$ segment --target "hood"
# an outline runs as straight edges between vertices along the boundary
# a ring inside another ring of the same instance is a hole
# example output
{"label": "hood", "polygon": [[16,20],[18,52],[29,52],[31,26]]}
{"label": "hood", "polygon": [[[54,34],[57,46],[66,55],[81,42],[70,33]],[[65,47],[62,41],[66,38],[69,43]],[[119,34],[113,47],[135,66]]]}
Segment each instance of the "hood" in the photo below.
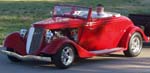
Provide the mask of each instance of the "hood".
{"label": "hood", "polygon": [[86,23],[84,22],[87,20],[79,19],[68,18],[60,17],[53,17],[55,18],[50,18],[34,23],[33,26],[36,27],[48,29],[55,29],[68,28],[76,28],[81,26]]}

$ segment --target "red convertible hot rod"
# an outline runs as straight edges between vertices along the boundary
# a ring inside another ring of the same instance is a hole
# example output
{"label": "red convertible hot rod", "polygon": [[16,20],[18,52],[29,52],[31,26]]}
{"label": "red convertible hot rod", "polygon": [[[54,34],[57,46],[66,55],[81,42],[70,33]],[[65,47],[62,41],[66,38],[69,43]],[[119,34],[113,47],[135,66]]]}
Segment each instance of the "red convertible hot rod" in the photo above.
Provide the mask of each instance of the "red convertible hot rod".
{"label": "red convertible hot rod", "polygon": [[56,5],[53,10],[52,13],[52,18],[49,18],[32,24],[32,25],[29,30],[25,29],[21,29],[20,32],[14,32],[7,36],[4,42],[4,47],[6,47],[6,50],[0,50],[2,53],[6,54],[11,61],[16,62],[22,61],[25,60],[34,60],[50,62],[54,63],[58,68],[67,68],[73,63],[76,58],[89,58],[98,55],[108,54],[113,52],[120,51],[124,52],[125,56],[130,57],[134,57],[139,55],[142,49],[143,40],[145,41],[149,41],[148,37],[141,28],[135,25],[134,24],[128,17],[124,16],[121,15],[117,13],[107,12],[105,13],[109,16],[102,17],[96,16],[96,11],[92,10],[92,8],[88,7],[75,6],[69,5]]}

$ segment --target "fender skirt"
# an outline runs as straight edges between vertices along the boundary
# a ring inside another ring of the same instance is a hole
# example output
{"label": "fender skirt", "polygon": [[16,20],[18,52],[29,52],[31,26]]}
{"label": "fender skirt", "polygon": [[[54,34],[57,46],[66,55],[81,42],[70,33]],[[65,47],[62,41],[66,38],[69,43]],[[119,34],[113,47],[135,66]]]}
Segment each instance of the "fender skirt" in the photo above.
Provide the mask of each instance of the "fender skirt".
{"label": "fender skirt", "polygon": [[89,52],[85,49],[80,46],[73,41],[65,37],[63,37],[52,41],[50,42],[52,43],[50,43],[44,48],[43,49],[41,52],[42,53],[50,55],[53,55],[57,53],[60,48],[61,50],[61,48],[63,45],[69,43],[67,44],[72,44],[75,49],[77,53],[80,58],[88,58],[93,56],[95,55]]}
{"label": "fender skirt", "polygon": [[17,32],[16,32],[14,33],[13,33],[7,36],[4,42],[4,47],[11,49],[13,49],[13,50],[21,55],[26,55],[25,44],[25,42],[23,38],[19,36],[21,35]]}
{"label": "fender skirt", "polygon": [[130,27],[126,30],[126,31],[121,40],[119,44],[119,47],[125,47],[124,51],[125,50],[129,49],[128,48],[128,43],[130,39],[130,38],[134,32],[139,32],[144,40],[147,42],[148,42],[148,37],[143,33],[145,32],[141,31],[143,30],[138,27],[134,26]]}

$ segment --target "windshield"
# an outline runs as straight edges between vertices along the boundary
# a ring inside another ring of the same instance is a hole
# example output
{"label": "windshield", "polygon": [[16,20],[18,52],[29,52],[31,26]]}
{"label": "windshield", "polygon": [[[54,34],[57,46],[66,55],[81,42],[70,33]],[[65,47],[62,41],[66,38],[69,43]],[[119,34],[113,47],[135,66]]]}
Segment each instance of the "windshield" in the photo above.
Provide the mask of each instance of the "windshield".
{"label": "windshield", "polygon": [[54,7],[54,11],[53,15],[56,16],[64,16],[73,17],[77,17],[87,19],[88,18],[89,8],[85,7],[75,6],[71,6],[67,5],[69,6],[65,5],[58,5]]}

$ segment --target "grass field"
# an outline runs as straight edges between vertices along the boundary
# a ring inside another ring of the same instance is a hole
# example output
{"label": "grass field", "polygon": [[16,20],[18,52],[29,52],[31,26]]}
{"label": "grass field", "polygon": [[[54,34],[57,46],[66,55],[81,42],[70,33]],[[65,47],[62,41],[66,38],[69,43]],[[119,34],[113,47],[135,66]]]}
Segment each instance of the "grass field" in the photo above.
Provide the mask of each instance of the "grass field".
{"label": "grass field", "polygon": [[22,28],[26,28],[28,29],[31,25],[33,23],[39,20],[41,20],[50,17],[50,13],[49,13],[52,9],[52,7],[56,4],[70,4],[86,6],[90,6],[95,8],[96,4],[99,3],[103,4],[105,6],[105,10],[107,11],[116,12],[122,13],[120,14],[125,15],[127,16],[130,13],[139,13],[150,14],[150,0],[13,0],[15,1],[9,0],[0,0],[0,44],[2,44],[2,42],[6,36],[7,35],[12,32],[15,31],[20,31],[18,30]]}

